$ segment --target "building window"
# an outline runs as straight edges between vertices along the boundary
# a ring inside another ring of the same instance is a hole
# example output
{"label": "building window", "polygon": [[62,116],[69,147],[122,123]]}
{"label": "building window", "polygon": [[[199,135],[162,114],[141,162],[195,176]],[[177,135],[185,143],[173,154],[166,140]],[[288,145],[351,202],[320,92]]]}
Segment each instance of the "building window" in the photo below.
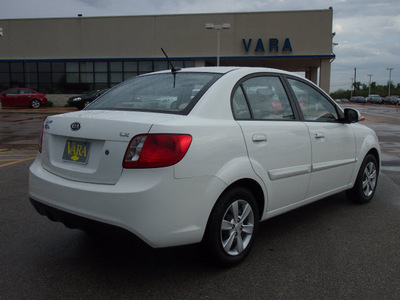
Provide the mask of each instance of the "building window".
{"label": "building window", "polygon": [[67,62],[66,65],[66,72],[79,72],[79,63],[77,62]]}
{"label": "building window", "polygon": [[122,62],[110,62],[110,72],[122,72],[123,70],[123,66]]}
{"label": "building window", "polygon": [[65,63],[63,62],[53,62],[52,65],[52,72],[55,73],[65,73]]}
{"label": "building window", "polygon": [[39,62],[38,65],[38,71],[41,73],[50,73],[51,71],[51,63],[49,62]]}
{"label": "building window", "polygon": [[[102,89],[111,87],[116,85],[123,81],[138,75],[156,71],[170,69],[167,60],[133,60],[72,61],[51,60],[23,61],[4,61],[0,62],[0,89],[6,89],[12,87],[26,87],[46,93],[81,93],[97,89]],[[173,65],[177,68],[190,67],[194,67],[196,61],[192,60],[173,60]]]}
{"label": "building window", "polygon": [[8,88],[10,85],[10,78],[9,63],[0,63],[0,90],[2,90]]}
{"label": "building window", "polygon": [[143,74],[148,73],[153,71],[153,62],[151,61],[139,61],[138,70],[138,74]]}
{"label": "building window", "polygon": [[124,67],[124,72],[138,73],[137,72],[138,65],[136,61],[127,61],[123,63]]}
{"label": "building window", "polygon": [[94,69],[93,62],[80,62],[80,72],[86,72],[93,73]]}
{"label": "building window", "polygon": [[166,61],[155,61],[154,64],[154,71],[156,71],[167,70],[168,68],[168,62]]}
{"label": "building window", "polygon": [[10,71],[13,73],[22,72],[24,71],[23,67],[23,63],[21,62],[14,62],[10,64]]}
{"label": "building window", "polygon": [[106,72],[108,71],[107,62],[95,62],[95,72]]}

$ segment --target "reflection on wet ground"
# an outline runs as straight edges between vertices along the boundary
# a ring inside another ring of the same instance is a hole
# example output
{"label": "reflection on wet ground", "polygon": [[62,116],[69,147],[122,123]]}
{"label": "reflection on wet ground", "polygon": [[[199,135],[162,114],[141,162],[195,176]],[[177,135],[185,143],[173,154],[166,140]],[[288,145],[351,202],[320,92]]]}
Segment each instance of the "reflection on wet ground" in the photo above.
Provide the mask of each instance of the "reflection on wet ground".
{"label": "reflection on wet ground", "polygon": [[400,170],[400,119],[400,107],[372,106],[354,105],[353,107],[357,109],[366,117],[366,121],[361,123],[373,129],[374,129],[379,139],[382,153],[382,168],[389,170]]}
{"label": "reflection on wet ground", "polygon": [[[361,123],[375,130],[378,136],[380,142],[382,153],[382,165],[384,169],[400,171],[400,107],[391,106],[369,105],[361,105],[352,104],[343,106],[348,107],[353,107],[360,111],[367,119]],[[0,113],[0,148],[25,148],[37,145],[43,123],[48,114],[36,114],[8,113],[2,110]]]}
{"label": "reflection on wet ground", "polygon": [[16,148],[21,147],[23,148],[28,146],[37,145],[37,144],[43,123],[47,116],[48,115],[42,115],[20,114],[17,113],[13,114],[8,114],[0,113],[0,147],[9,147]]}

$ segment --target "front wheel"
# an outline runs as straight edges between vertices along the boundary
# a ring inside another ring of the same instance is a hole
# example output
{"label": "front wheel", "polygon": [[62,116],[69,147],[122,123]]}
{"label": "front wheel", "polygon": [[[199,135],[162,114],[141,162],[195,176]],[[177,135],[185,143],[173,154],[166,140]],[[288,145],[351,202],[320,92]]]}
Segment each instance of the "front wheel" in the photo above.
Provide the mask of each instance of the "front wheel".
{"label": "front wheel", "polygon": [[354,187],[348,193],[351,199],[352,200],[357,203],[362,204],[370,202],[374,195],[377,186],[378,180],[379,167],[376,159],[372,154],[368,154],[361,165]]}
{"label": "front wheel", "polygon": [[205,238],[203,243],[207,252],[211,255],[212,259],[218,264],[227,267],[235,265],[244,259],[250,251],[257,233],[259,220],[258,209],[255,198],[251,192],[244,188],[236,187],[224,193],[217,202],[211,214],[207,228]]}

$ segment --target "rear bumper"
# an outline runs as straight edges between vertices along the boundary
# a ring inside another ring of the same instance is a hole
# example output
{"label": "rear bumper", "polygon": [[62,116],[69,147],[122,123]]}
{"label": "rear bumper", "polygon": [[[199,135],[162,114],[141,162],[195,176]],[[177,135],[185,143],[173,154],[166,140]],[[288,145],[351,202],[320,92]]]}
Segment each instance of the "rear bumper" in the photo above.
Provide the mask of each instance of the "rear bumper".
{"label": "rear bumper", "polygon": [[210,212],[219,194],[227,186],[222,181],[215,177],[209,176],[181,179],[175,179],[173,175],[174,171],[173,167],[165,168],[144,170],[124,170],[119,181],[114,185],[95,184],[71,181],[52,174],[44,169],[38,157],[31,166],[29,174],[29,197],[38,211],[57,221],[63,222],[69,227],[82,228],[82,221],[89,220],[116,226],[128,230],[149,245],[156,248],[174,246],[200,242],[203,236]]}

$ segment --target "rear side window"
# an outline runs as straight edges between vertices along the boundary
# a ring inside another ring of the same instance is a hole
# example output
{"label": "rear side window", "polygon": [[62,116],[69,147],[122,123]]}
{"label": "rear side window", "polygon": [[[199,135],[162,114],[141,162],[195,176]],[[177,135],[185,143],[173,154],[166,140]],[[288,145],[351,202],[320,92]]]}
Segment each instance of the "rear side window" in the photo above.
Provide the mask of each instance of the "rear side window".
{"label": "rear side window", "polygon": [[295,118],[293,111],[286,93],[279,78],[275,76],[259,76],[250,78],[241,83],[233,94],[232,103],[233,112],[236,119],[242,120],[246,119],[267,120],[291,120]]}
{"label": "rear side window", "polygon": [[242,119],[240,120],[247,119],[251,119],[251,115],[250,112],[242,87],[239,87],[234,94],[233,97],[232,103],[234,115],[236,119]]}
{"label": "rear side window", "polygon": [[34,92],[29,90],[22,90],[21,88],[20,93],[23,94],[34,94]]}
{"label": "rear side window", "polygon": [[174,113],[183,114],[188,113],[198,100],[204,93],[221,75],[217,74],[203,73],[175,73],[154,74],[141,76],[136,77],[121,84],[103,95],[87,108],[87,110],[127,110]]}

